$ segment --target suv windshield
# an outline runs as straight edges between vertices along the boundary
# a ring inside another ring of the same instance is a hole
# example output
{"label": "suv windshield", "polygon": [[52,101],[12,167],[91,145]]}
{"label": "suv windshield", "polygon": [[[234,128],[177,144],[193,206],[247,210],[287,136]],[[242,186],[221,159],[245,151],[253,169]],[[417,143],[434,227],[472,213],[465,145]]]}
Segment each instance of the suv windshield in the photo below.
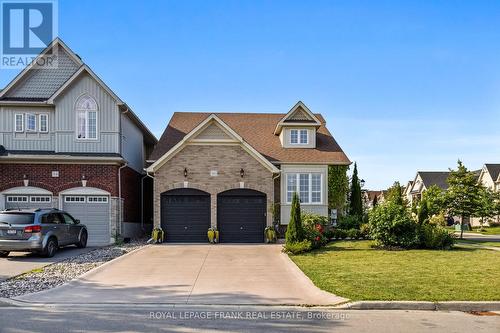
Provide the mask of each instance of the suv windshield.
{"label": "suv windshield", "polygon": [[34,222],[34,214],[32,213],[0,213],[0,225],[5,224],[33,224]]}

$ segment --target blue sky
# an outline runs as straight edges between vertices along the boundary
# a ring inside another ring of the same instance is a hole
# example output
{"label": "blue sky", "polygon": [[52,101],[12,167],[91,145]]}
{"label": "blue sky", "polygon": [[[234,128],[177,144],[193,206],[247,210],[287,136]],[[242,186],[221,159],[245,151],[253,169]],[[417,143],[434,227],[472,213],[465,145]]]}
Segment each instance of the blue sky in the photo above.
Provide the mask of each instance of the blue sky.
{"label": "blue sky", "polygon": [[[500,1],[492,1],[237,1],[77,1],[61,0],[59,4],[59,35],[121,98],[127,102],[157,136],[161,134],[174,111],[261,112],[286,112],[300,99],[314,112],[324,114],[330,130],[352,161],[357,161],[360,174],[370,189],[386,188],[396,180],[404,182],[414,177],[416,170],[444,170],[455,165],[459,157],[472,169],[478,169],[485,163],[500,163]],[[4,86],[15,76],[16,72],[0,70],[0,86]]]}

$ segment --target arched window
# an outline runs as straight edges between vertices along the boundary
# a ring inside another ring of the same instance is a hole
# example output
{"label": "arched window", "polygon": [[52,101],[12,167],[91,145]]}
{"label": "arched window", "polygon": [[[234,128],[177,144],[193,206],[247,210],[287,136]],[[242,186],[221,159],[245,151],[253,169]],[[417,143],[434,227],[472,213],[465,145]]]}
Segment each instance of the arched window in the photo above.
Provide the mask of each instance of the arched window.
{"label": "arched window", "polygon": [[77,100],[76,105],[76,115],[77,121],[76,134],[78,139],[97,139],[97,115],[98,107],[96,101],[91,97],[87,95],[83,95]]}

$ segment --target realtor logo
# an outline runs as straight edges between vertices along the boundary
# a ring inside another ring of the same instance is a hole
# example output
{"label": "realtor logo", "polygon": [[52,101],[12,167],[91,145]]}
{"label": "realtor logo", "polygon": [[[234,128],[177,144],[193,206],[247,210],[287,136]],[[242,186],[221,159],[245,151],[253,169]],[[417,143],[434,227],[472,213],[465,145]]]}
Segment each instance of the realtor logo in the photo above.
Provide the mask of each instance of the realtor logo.
{"label": "realtor logo", "polygon": [[[38,54],[48,46],[57,35],[57,0],[1,0],[0,5],[1,31],[1,68],[23,68],[35,60]],[[40,67],[49,66],[54,67],[54,63],[49,64],[48,58],[41,62],[37,61],[36,65]]]}

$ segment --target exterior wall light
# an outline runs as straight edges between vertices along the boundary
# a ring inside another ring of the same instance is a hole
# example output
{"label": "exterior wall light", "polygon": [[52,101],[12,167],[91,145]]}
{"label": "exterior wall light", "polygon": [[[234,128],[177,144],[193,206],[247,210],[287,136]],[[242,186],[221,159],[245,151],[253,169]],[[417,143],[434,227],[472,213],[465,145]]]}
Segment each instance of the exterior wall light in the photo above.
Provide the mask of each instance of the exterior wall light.
{"label": "exterior wall light", "polygon": [[240,174],[241,178],[243,178],[245,174],[245,172],[243,168],[240,169]]}
{"label": "exterior wall light", "polygon": [[185,178],[187,178],[188,174],[188,172],[187,168],[184,168],[184,172],[183,173]]}

